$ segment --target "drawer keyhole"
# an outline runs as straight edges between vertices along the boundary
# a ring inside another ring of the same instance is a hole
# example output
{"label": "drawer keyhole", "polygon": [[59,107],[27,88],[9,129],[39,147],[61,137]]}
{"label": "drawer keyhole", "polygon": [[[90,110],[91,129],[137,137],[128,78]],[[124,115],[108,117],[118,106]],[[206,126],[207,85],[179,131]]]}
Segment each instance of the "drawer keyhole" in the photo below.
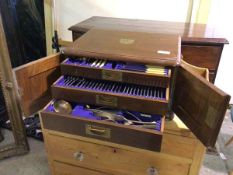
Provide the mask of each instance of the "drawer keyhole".
{"label": "drawer keyhole", "polygon": [[79,152],[75,152],[73,155],[76,160],[83,161],[84,159],[84,155],[82,151],[77,151]]}

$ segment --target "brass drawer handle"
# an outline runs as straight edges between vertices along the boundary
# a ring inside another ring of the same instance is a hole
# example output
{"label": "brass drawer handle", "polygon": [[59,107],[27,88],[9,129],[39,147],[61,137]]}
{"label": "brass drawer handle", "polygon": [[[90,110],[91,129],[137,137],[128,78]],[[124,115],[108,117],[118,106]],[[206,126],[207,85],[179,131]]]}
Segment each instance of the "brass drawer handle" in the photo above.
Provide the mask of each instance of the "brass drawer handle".
{"label": "brass drawer handle", "polygon": [[111,130],[108,128],[103,127],[99,126],[91,125],[92,124],[87,124],[86,127],[86,134],[88,135],[101,137],[106,138],[110,138],[111,136]]}
{"label": "brass drawer handle", "polygon": [[90,131],[96,134],[101,135],[102,135],[106,133],[106,129],[104,129],[92,128],[92,125],[89,129]]}

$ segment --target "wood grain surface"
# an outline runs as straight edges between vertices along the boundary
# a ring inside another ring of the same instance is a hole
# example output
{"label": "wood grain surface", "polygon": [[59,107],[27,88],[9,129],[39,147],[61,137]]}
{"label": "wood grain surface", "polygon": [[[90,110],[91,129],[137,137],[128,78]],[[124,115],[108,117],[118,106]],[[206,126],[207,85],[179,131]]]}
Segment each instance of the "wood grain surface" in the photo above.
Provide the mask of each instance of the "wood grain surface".
{"label": "wood grain surface", "polygon": [[[173,121],[166,121],[161,152],[155,152],[147,150],[115,143],[103,141],[98,139],[79,136],[52,130],[48,130],[44,127],[42,119],[42,127],[49,159],[49,162],[52,173],[55,175],[60,172],[65,172],[59,168],[63,166],[65,170],[68,165],[74,167],[69,167],[72,172],[67,171],[72,174],[75,169],[79,170],[81,168],[80,172],[84,171],[94,173],[91,171],[101,172],[102,174],[123,175],[139,175],[147,173],[148,168],[154,167],[159,173],[167,175],[174,174],[194,175],[198,174],[203,156],[204,156],[205,148],[191,133],[187,127],[176,117],[175,117]],[[82,152],[83,157],[82,162],[73,155],[78,152]],[[58,168],[54,166],[57,162],[61,164]]]}
{"label": "wood grain surface", "polygon": [[20,93],[21,97],[21,103],[23,111],[25,115],[25,116],[29,116],[34,113],[41,109],[51,100],[51,96],[50,87],[55,80],[60,76],[60,71],[59,67],[62,60],[59,53],[58,53],[38,60],[21,66],[14,69],[13,70],[15,74],[18,85],[18,89]]}
{"label": "wood grain surface", "polygon": [[179,117],[190,129],[202,142],[206,147],[214,147],[221,126],[225,115],[226,110],[229,104],[230,96],[225,93],[209,82],[204,78],[200,76],[193,71],[181,65],[178,70],[175,86],[174,99],[174,103],[173,110]]}
{"label": "wood grain surface", "polygon": [[91,169],[75,166],[74,166],[67,164],[55,161],[53,161],[53,164],[52,162],[54,169],[54,175],[106,175],[108,174],[103,172],[97,171],[95,171]]}
{"label": "wood grain surface", "polygon": [[[130,126],[115,124],[110,122],[98,121],[90,120],[78,117],[73,117],[66,115],[58,114],[51,112],[41,112],[41,116],[44,128],[46,129],[77,135],[85,137],[94,138],[110,142],[121,144],[154,151],[160,151],[161,147],[162,137],[162,133],[158,131],[154,130],[146,129]],[[108,136],[101,133],[93,134],[89,133],[86,128],[88,124],[89,125],[100,130],[104,130],[104,132],[109,132]]]}
{"label": "wood grain surface", "polygon": [[76,56],[93,57],[119,61],[132,62],[147,64],[153,64],[167,66],[174,66],[179,64],[181,55],[180,50],[181,40],[179,35],[174,35],[154,33],[137,32],[127,31],[107,30],[91,29],[84,35],[77,40],[70,46],[64,49],[64,53],[67,55]]}
{"label": "wood grain surface", "polygon": [[[101,145],[89,142],[81,141],[82,140],[77,141],[73,139],[51,135],[48,136],[48,141],[50,156],[53,157],[53,160],[62,161],[79,167],[83,167],[87,169],[94,169],[98,171],[106,172],[110,174],[119,174],[132,175],[130,174],[138,175],[147,174],[149,168],[154,167],[160,174],[167,175],[172,175],[176,174],[183,175],[187,175],[190,165],[186,162],[179,161],[178,158],[176,162],[170,155],[155,154],[151,153],[151,155],[142,153],[136,152],[132,150],[130,151],[123,149],[115,147],[110,147],[105,145]],[[77,160],[73,155],[77,152],[83,152],[83,160],[81,161]]]}
{"label": "wood grain surface", "polygon": [[129,31],[135,31],[155,33],[163,33],[170,34],[181,35],[183,43],[192,43],[196,42],[198,43],[225,44],[229,42],[224,38],[224,34],[219,30],[215,28],[205,24],[184,23],[178,22],[159,21],[149,20],[130,19],[116,18],[96,16],[92,17],[87,19],[77,24],[70,27],[69,30],[80,33],[84,33],[93,28],[108,29],[122,30]]}
{"label": "wood grain surface", "polygon": [[177,35],[181,35],[181,51],[184,60],[196,66],[205,67],[211,70],[209,75],[211,83],[214,83],[218,68],[224,44],[228,44],[228,40],[224,38],[224,34],[219,31],[215,28],[208,25],[202,24],[195,24],[175,22],[145,20],[131,19],[115,18],[95,16],[81,22],[68,28],[72,31],[73,41],[80,37],[89,30],[93,28],[105,29],[114,30],[133,31],[137,32],[158,33],[170,34]]}

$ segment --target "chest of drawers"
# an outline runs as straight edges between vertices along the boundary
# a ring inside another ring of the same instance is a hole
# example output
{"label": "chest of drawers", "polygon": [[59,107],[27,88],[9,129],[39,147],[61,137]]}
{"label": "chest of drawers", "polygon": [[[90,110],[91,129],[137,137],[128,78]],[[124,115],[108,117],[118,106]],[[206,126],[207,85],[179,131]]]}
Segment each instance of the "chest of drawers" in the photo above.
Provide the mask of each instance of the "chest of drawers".
{"label": "chest of drawers", "polygon": [[223,48],[225,44],[228,44],[228,41],[224,38],[224,36],[218,29],[213,27],[206,24],[183,23],[179,22],[158,21],[148,20],[133,19],[115,18],[109,17],[93,16],[77,24],[70,27],[69,30],[72,31],[73,41],[75,40],[91,29],[94,28],[111,29],[129,31],[145,32],[152,33],[160,33],[180,35],[182,40],[181,45],[181,50],[184,60],[189,63],[196,66],[208,68],[209,70],[209,76],[210,82],[214,83],[216,77],[219,64]]}
{"label": "chest of drawers", "polygon": [[161,149],[160,153],[143,149],[139,149],[131,146],[127,146],[110,142],[102,141],[98,139],[89,138],[71,134],[67,134],[66,132],[60,132],[44,128],[43,132],[50,168],[52,174],[57,175],[107,175],[111,174],[122,175],[175,175],[173,174],[182,175],[197,175],[199,171],[205,151],[205,147],[203,145],[176,116],[172,121],[166,121],[164,131]]}

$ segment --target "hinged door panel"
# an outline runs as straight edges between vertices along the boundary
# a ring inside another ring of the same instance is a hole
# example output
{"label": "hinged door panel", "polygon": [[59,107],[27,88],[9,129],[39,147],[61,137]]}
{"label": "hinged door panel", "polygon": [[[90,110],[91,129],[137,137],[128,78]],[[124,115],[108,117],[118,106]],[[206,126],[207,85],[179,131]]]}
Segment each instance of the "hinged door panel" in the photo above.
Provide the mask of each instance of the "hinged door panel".
{"label": "hinged door panel", "polygon": [[174,99],[173,110],[177,115],[190,129],[203,144],[208,147],[214,147],[222,122],[224,118],[225,114],[230,98],[230,96],[226,94],[222,91],[194,72],[183,66],[178,67],[176,81],[175,86]]}
{"label": "hinged door panel", "polygon": [[61,59],[60,54],[54,54],[49,56],[48,56],[32,62],[21,66],[14,69],[13,70],[15,74],[18,86],[18,88],[21,98],[21,105],[25,116],[29,116],[34,113],[43,108],[51,99],[51,94],[50,87],[55,80],[60,76],[60,65]]}

